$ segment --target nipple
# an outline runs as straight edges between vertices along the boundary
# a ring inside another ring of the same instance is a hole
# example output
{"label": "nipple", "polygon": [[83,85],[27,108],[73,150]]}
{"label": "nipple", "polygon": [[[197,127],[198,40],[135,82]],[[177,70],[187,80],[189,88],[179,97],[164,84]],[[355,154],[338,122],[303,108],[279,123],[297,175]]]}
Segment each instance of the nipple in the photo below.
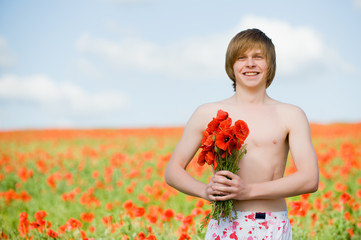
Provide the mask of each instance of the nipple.
{"label": "nipple", "polygon": [[274,138],[273,143],[274,144],[278,143],[277,142]]}

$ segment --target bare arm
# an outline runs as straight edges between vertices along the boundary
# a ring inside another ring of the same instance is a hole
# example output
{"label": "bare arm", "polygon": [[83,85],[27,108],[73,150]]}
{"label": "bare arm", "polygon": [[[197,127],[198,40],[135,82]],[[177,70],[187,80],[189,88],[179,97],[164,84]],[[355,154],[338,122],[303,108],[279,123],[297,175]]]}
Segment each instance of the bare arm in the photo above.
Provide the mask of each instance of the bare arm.
{"label": "bare arm", "polygon": [[165,179],[168,184],[178,190],[186,194],[207,199],[208,199],[206,193],[207,184],[201,182],[192,177],[186,170],[187,166],[199,148],[202,137],[203,137],[202,132],[206,127],[206,122],[210,119],[205,120],[204,114],[202,113],[202,109],[198,108],[192,116],[185,128],[181,139],[176,147],[168,164],[165,173]]}
{"label": "bare arm", "polygon": [[[309,125],[308,121],[304,113],[299,109],[295,109],[289,116],[287,120],[289,129],[289,142],[291,153],[298,171],[288,176],[276,180],[259,183],[247,184],[238,176],[227,171],[218,172],[214,177],[215,184],[212,189],[218,193],[225,196],[211,198],[211,200],[220,200],[235,199],[240,200],[263,199],[272,199],[289,197],[317,191],[319,175],[317,157],[314,150],[311,139]],[[230,180],[224,177],[225,176],[226,176],[232,179]]]}

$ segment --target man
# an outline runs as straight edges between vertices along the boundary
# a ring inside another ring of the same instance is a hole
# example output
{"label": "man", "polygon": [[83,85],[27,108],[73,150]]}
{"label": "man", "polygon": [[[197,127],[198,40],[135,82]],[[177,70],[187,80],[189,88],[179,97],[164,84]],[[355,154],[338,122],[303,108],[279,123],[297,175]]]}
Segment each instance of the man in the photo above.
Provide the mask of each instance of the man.
{"label": "man", "polygon": [[[237,219],[229,221],[224,220],[218,221],[211,219],[207,230],[206,239],[292,239],[292,232],[287,213],[285,198],[302,194],[314,192],[318,189],[318,167],[317,158],[311,141],[309,123],[303,111],[295,106],[279,102],[268,96],[266,89],[271,84],[275,74],[276,64],[275,50],[272,41],[261,31],[257,29],[249,29],[238,33],[231,41],[226,52],[226,71],[233,83],[235,94],[229,98],[219,102],[204,104],[196,109],[186,126],[181,139],[174,151],[166,170],[165,177],[168,184],[184,193],[211,201],[221,201],[234,199],[234,211],[237,211]],[[219,109],[228,112],[233,121],[244,120],[249,126],[249,135],[246,140],[247,148],[247,153],[240,161],[238,174],[234,174],[228,171],[220,171],[215,173],[208,184],[198,181],[188,174],[185,169],[199,148],[202,137],[202,133]],[[283,177],[289,150],[298,171],[288,176]]]}

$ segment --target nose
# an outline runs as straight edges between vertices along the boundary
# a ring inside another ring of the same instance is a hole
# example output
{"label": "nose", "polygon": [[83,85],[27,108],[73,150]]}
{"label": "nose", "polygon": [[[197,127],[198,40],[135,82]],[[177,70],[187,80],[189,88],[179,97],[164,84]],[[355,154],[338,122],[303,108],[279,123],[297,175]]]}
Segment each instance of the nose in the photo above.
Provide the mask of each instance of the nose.
{"label": "nose", "polygon": [[248,56],[247,61],[246,63],[248,67],[252,67],[255,66],[255,62],[253,58],[254,57],[249,57]]}

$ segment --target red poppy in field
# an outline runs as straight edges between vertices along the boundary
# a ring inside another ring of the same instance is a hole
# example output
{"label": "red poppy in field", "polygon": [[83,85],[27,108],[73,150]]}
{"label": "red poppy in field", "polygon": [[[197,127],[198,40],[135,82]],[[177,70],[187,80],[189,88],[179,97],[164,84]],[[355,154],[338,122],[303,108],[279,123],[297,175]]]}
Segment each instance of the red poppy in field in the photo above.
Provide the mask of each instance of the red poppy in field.
{"label": "red poppy in field", "polygon": [[139,194],[138,197],[139,200],[145,203],[149,203],[150,202],[150,198],[146,196],[143,194]]}
{"label": "red poppy in field", "polygon": [[66,228],[69,229],[75,229],[80,228],[82,227],[82,223],[78,220],[73,218],[71,218],[67,221],[66,226]]}
{"label": "red poppy in field", "polygon": [[56,188],[55,176],[54,175],[50,175],[47,179],[46,181],[49,186],[54,189]]}
{"label": "red poppy in field", "polygon": [[340,202],[343,204],[345,204],[347,201],[351,199],[351,196],[347,193],[345,192],[341,194],[340,198]]}
{"label": "red poppy in field", "polygon": [[352,220],[351,219],[351,215],[350,212],[345,212],[344,214],[344,218],[348,221]]}
{"label": "red poppy in field", "polygon": [[94,215],[93,213],[89,213],[86,212],[82,213],[80,217],[82,221],[86,222],[90,222],[94,219]]}
{"label": "red poppy in field", "polygon": [[29,169],[29,170],[26,168],[20,168],[19,172],[18,170],[18,175],[20,179],[24,182],[26,182],[28,178],[32,177],[33,175],[33,170]]}
{"label": "red poppy in field", "polygon": [[26,212],[22,212],[19,216],[19,220],[18,229],[20,233],[21,238],[22,237],[24,237],[28,234],[29,230],[29,225],[28,216]]}
{"label": "red poppy in field", "polygon": [[113,208],[113,204],[112,203],[108,203],[105,205],[105,209],[108,211],[111,211]]}
{"label": "red poppy in field", "polygon": [[151,233],[149,234],[148,234],[146,238],[143,240],[156,240],[157,239],[155,235]]}
{"label": "red poppy in field", "polygon": [[153,214],[147,214],[146,217],[150,223],[155,224],[158,220],[158,219],[157,215]]}
{"label": "red poppy in field", "polygon": [[29,224],[29,230],[33,229],[37,229],[40,230],[41,226],[38,222],[33,222]]}
{"label": "red poppy in field", "polygon": [[322,212],[324,209],[324,205],[322,203],[322,199],[320,198],[318,198],[314,200],[313,207],[317,210]]}
{"label": "red poppy in field", "polygon": [[113,216],[107,216],[102,218],[102,223],[107,226],[110,226],[111,225],[113,220],[112,217]]}
{"label": "red poppy in field", "polygon": [[92,174],[92,178],[96,179],[97,178],[98,178],[100,174],[99,171],[94,171]]}
{"label": "red poppy in field", "polygon": [[37,211],[34,215],[35,219],[38,220],[43,220],[47,215],[47,213],[45,211],[41,210]]}
{"label": "red poppy in field", "polygon": [[18,199],[22,200],[23,202],[27,202],[31,200],[31,196],[25,191],[23,190],[18,194],[17,198],[18,196]]}
{"label": "red poppy in field", "polygon": [[360,189],[356,192],[356,196],[361,199],[361,189]]}
{"label": "red poppy in field", "polygon": [[202,200],[198,200],[198,201],[195,205],[195,206],[200,208],[204,206],[204,201]]}
{"label": "red poppy in field", "polygon": [[175,214],[174,210],[170,209],[167,209],[163,212],[162,217],[163,220],[168,222],[172,218],[176,215]]}
{"label": "red poppy in field", "polygon": [[144,232],[139,232],[136,237],[135,240],[144,240],[145,239],[145,235]]}
{"label": "red poppy in field", "polygon": [[188,234],[184,233],[182,233],[178,240],[190,240],[191,238]]}
{"label": "red poppy in field", "polygon": [[49,237],[54,238],[58,238],[59,236],[60,235],[56,232],[50,229],[48,229],[47,234]]}
{"label": "red poppy in field", "polygon": [[199,215],[203,214],[203,210],[200,208],[195,208],[191,211],[191,215],[195,217]]}
{"label": "red poppy in field", "polygon": [[123,208],[126,209],[131,209],[134,205],[132,201],[130,200],[128,200],[123,203]]}
{"label": "red poppy in field", "polygon": [[133,210],[135,218],[136,217],[140,217],[144,215],[145,213],[145,208],[143,207],[135,207]]}
{"label": "red poppy in field", "polygon": [[336,184],[335,182],[335,186],[334,184],[336,191],[342,192],[345,192],[348,188],[348,186],[339,182],[337,182]]}
{"label": "red poppy in field", "polygon": [[292,215],[305,216],[307,212],[311,207],[310,203],[306,202],[308,201],[304,201],[300,200],[302,201],[293,201],[290,203],[291,209],[289,212],[291,216]]}
{"label": "red poppy in field", "polygon": [[86,236],[86,232],[82,230],[80,231],[82,239],[83,240],[91,240]]}
{"label": "red poppy in field", "polygon": [[1,232],[0,235],[0,239],[9,239],[9,237],[3,232]]}

